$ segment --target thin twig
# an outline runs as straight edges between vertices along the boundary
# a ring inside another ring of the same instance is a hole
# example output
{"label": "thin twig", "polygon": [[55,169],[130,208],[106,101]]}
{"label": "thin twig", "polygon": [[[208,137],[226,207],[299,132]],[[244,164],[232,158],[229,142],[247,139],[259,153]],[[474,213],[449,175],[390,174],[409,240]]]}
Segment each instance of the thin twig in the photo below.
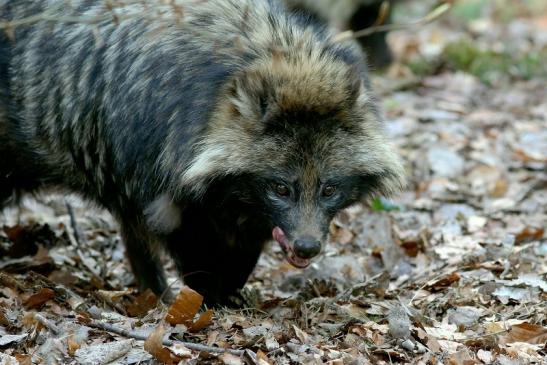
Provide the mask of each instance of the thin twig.
{"label": "thin twig", "polygon": [[430,23],[436,20],[446,13],[453,5],[449,3],[443,3],[434,9],[424,17],[414,22],[402,24],[385,24],[373,26],[357,31],[345,31],[340,33],[333,37],[333,42],[343,42],[352,39],[356,39],[368,36],[374,33],[384,32],[396,30],[402,30],[418,26],[422,26]]}
{"label": "thin twig", "polygon": [[391,11],[391,5],[389,1],[385,0],[381,3],[376,21],[372,24],[372,26],[376,26],[384,24]]}
{"label": "thin twig", "polygon": [[78,247],[82,247],[82,244],[85,243],[85,238],[77,223],[76,217],[75,216],[74,211],[70,203],[65,198],[65,204],[67,209],[68,215],[69,213],[71,227],[74,233],[74,237]]}
{"label": "thin twig", "polygon": [[[209,346],[195,343],[178,341],[173,341],[165,338],[161,343],[165,346],[172,346],[175,344],[179,344],[191,350],[199,351],[213,354],[228,353],[235,355],[240,356],[246,351],[243,350],[227,349]],[[104,330],[104,331],[111,332],[126,337],[144,341],[148,339],[148,335],[134,331],[121,328],[111,324],[97,321],[91,321],[87,326]]]}

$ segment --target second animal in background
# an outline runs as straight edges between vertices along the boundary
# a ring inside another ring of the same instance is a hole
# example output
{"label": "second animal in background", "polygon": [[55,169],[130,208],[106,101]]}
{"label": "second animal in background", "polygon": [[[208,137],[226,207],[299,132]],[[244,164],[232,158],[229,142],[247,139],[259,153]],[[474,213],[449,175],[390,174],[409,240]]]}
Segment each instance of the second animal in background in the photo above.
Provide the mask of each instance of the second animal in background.
{"label": "second animal in background", "polygon": [[[369,0],[283,0],[287,7],[292,11],[302,13],[316,20],[321,23],[325,23],[332,27],[342,31],[347,30],[358,31],[369,27],[377,23],[381,16],[383,3],[387,3],[392,6],[395,1]],[[368,62],[373,69],[379,69],[388,66],[392,60],[392,54],[386,40],[386,32],[379,32],[357,39],[358,42],[368,56]],[[390,17],[391,11],[388,11],[387,16],[381,20],[385,23],[390,22]]]}

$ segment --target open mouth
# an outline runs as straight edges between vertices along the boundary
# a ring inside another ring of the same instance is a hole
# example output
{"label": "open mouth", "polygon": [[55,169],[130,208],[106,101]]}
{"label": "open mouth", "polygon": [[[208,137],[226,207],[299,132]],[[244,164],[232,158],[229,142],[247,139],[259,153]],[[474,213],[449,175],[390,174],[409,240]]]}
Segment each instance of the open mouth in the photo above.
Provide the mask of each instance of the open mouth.
{"label": "open mouth", "polygon": [[282,229],[278,227],[275,227],[272,232],[273,239],[277,241],[284,253],[287,261],[292,265],[297,268],[305,268],[310,265],[311,261],[308,259],[301,258],[296,255],[292,244],[287,238],[284,233]]}

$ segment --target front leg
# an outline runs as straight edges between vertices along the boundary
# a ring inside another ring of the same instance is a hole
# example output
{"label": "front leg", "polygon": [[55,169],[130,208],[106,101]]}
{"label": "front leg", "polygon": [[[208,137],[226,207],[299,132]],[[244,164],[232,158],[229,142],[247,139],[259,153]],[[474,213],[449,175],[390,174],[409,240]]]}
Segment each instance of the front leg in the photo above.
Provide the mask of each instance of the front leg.
{"label": "front leg", "polygon": [[[167,285],[164,271],[159,258],[157,250],[154,249],[153,242],[154,238],[146,231],[144,224],[135,223],[127,219],[121,220],[121,235],[126,248],[126,254],[129,260],[132,271],[137,281],[140,290],[143,291],[150,288],[158,297],[166,295]],[[169,292],[166,296],[169,297]]]}
{"label": "front leg", "polygon": [[244,285],[255,266],[261,252],[265,239],[258,231],[257,226],[253,229],[248,225],[222,229],[209,218],[204,212],[192,211],[191,214],[186,215],[181,228],[169,236],[167,248],[186,284],[204,296],[206,303],[217,305],[234,305],[230,297],[236,295]]}

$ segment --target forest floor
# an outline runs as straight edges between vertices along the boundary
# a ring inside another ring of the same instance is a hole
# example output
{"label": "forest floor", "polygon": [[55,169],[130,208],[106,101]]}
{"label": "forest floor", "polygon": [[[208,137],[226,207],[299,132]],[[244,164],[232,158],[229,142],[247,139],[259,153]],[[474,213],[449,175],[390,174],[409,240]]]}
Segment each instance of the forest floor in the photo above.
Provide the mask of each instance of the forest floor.
{"label": "forest floor", "polygon": [[[325,253],[305,271],[289,267],[276,244],[268,246],[244,291],[247,310],[200,310],[200,297],[187,288],[172,307],[163,306],[151,293],[137,294],[115,223],[107,213],[91,208],[72,197],[46,196],[6,210],[0,215],[0,310],[0,364],[58,364],[143,364],[156,362],[199,364],[466,364],[547,364],[547,55],[547,10],[541,1],[468,1],[454,7],[446,18],[418,28],[391,33],[389,39],[398,61],[386,72],[373,77],[383,104],[388,130],[405,161],[409,176],[408,189],[391,201],[377,200],[369,207],[353,207],[337,217],[331,228],[331,239]],[[400,12],[411,18],[423,11],[423,2],[411,2]],[[168,261],[174,288],[181,288]]]}

